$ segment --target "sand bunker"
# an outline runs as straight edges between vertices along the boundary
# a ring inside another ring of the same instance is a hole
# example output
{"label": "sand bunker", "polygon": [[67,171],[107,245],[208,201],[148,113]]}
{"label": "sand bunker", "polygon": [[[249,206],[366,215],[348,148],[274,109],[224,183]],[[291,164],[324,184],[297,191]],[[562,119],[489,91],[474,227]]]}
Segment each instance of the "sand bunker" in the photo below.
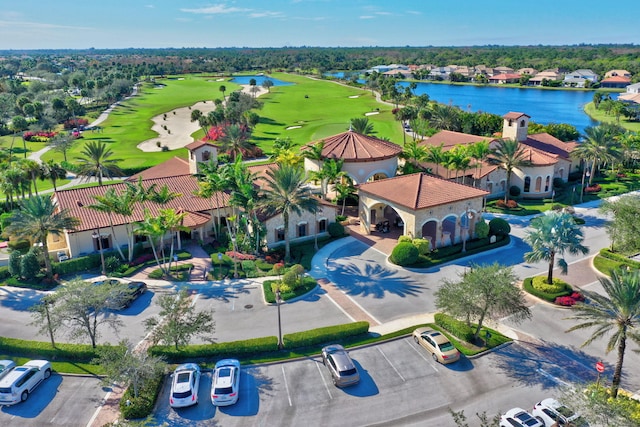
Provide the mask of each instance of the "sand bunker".
{"label": "sand bunker", "polygon": [[359,95],[352,95],[354,96],[349,96],[349,98],[359,98]]}
{"label": "sand bunker", "polygon": [[289,126],[291,127],[287,127],[286,130],[289,130],[301,128],[303,126]]}
{"label": "sand bunker", "polygon": [[379,111],[374,111],[376,112],[371,112],[365,113],[365,116],[367,116],[379,114]]}

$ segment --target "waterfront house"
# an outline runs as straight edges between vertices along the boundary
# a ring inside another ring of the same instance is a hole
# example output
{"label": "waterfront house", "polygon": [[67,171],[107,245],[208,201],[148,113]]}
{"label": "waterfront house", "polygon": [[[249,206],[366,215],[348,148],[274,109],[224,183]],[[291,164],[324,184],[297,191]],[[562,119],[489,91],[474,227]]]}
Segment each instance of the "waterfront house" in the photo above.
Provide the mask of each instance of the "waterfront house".
{"label": "waterfront house", "polygon": [[518,83],[521,76],[520,74],[510,73],[506,73],[504,74],[498,74],[491,77],[489,77],[489,82],[493,84],[501,84]]}
{"label": "waterfront house", "polygon": [[566,74],[563,80],[563,84],[566,86],[577,87],[582,88],[594,83],[598,82],[598,77],[592,70],[588,69],[579,69],[572,72]]}
{"label": "waterfront house", "polygon": [[614,76],[603,79],[600,83],[601,88],[626,88],[630,83],[630,78],[621,76]]}
{"label": "waterfront house", "polygon": [[610,70],[605,73],[604,78],[617,77],[617,76],[629,78],[629,80],[632,76],[630,72],[626,70]]}

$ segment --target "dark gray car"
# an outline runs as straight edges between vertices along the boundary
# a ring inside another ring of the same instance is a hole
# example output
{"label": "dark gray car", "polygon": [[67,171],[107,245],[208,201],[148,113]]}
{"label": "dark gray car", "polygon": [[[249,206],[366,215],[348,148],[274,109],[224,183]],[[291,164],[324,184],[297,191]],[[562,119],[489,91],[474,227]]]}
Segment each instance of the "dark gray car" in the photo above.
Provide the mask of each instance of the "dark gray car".
{"label": "dark gray car", "polygon": [[356,384],[359,382],[360,378],[358,371],[347,351],[340,344],[328,345],[322,349],[322,357],[324,365],[327,367],[332,376],[333,384],[339,387],[344,387]]}

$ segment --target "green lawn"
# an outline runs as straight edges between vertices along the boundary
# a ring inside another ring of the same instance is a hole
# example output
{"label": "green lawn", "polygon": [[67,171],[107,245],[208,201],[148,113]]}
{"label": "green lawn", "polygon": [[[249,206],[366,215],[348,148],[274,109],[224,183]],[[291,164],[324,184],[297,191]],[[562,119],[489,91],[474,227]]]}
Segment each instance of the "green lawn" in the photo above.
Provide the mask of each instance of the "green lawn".
{"label": "green lawn", "polygon": [[640,132],[640,122],[631,122],[621,116],[619,121],[617,121],[614,115],[609,115],[603,110],[596,110],[594,102],[589,102],[591,103],[586,104],[584,109],[585,113],[595,120],[606,123],[613,123],[618,124],[627,129],[634,132]]}

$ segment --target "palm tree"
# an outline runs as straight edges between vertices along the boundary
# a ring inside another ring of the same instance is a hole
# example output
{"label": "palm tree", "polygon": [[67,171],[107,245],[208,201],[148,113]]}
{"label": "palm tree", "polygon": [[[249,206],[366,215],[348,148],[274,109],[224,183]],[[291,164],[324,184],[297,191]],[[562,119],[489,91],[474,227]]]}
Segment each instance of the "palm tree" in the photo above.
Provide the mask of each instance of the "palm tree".
{"label": "palm tree", "polygon": [[53,159],[49,159],[41,165],[41,172],[40,179],[42,180],[49,179],[52,183],[55,191],[57,191],[57,180],[66,178],[67,172],[60,164],[55,162]]}
{"label": "palm tree", "polygon": [[350,121],[350,129],[360,134],[365,135],[372,135],[374,132],[374,126],[372,122],[370,122],[369,118],[365,117],[360,117],[358,118],[352,118]]}
{"label": "palm tree", "polygon": [[263,195],[264,199],[261,205],[265,210],[267,214],[273,215],[278,214],[282,215],[284,226],[285,252],[285,262],[290,262],[289,222],[290,216],[292,214],[300,215],[303,211],[312,212],[317,212],[318,203],[317,199],[313,198],[309,188],[305,186],[306,182],[302,169],[287,165],[283,165],[275,170],[271,169],[267,171],[266,184],[263,190]]}
{"label": "palm tree", "polygon": [[426,160],[428,155],[427,147],[420,145],[415,141],[410,141],[404,145],[403,150],[399,157],[405,160],[403,168],[403,173],[407,174],[413,172],[419,168],[418,164]]}
{"label": "palm tree", "polygon": [[584,342],[582,346],[588,345],[599,338],[610,335],[606,348],[607,354],[617,347],[617,359],[612,380],[611,395],[617,398],[618,390],[620,385],[627,337],[640,343],[640,334],[638,330],[640,326],[640,271],[612,270],[611,278],[605,277],[598,278],[606,294],[604,295],[590,291],[582,290],[588,302],[576,304],[572,309],[575,315],[568,319],[585,321],[570,328],[567,332],[589,328],[597,328],[592,336]]}
{"label": "palm tree", "polygon": [[534,218],[531,222],[531,229],[527,231],[524,240],[532,247],[532,251],[525,253],[524,258],[526,262],[548,261],[548,271],[546,283],[553,284],[553,274],[554,262],[558,256],[557,263],[561,270],[562,274],[566,274],[568,266],[563,256],[566,251],[573,255],[580,254],[587,254],[590,250],[581,244],[584,239],[582,231],[573,218],[569,213],[554,211],[547,211],[544,215]]}
{"label": "palm tree", "polygon": [[468,152],[471,158],[475,160],[475,166],[479,171],[478,176],[480,177],[479,180],[481,180],[482,172],[482,168],[483,162],[487,160],[491,152],[490,146],[487,141],[479,141],[468,146]]}
{"label": "palm tree", "polygon": [[220,85],[219,90],[222,94],[223,98],[223,102],[225,99],[226,86],[224,85]]}
{"label": "palm tree", "polygon": [[87,206],[88,208],[108,215],[109,223],[116,248],[120,256],[123,261],[126,260],[116,236],[113,220],[113,214],[117,212],[121,197],[116,191],[114,187],[110,187],[105,191],[104,195],[92,195],[96,202],[96,203]]}
{"label": "palm tree", "polygon": [[97,177],[99,185],[101,186],[103,177],[123,176],[123,172],[116,163],[120,160],[110,158],[114,154],[103,141],[89,141],[85,146],[81,153],[84,157],[79,158],[79,175],[85,176],[87,180],[91,177]]}
{"label": "palm tree", "polygon": [[152,188],[147,190],[147,199],[153,202],[158,204],[165,205],[176,198],[181,196],[181,193],[175,192],[170,189],[166,183],[158,190]]}
{"label": "palm tree", "polygon": [[432,107],[432,112],[429,121],[431,126],[437,129],[455,131],[459,129],[460,111],[453,106],[438,104],[434,104]]}
{"label": "palm tree", "polygon": [[[198,184],[199,186],[195,193],[197,196],[209,199],[214,195],[217,222],[214,222],[214,234],[218,239],[221,222],[220,207],[222,203],[222,193],[227,187],[227,178],[224,173],[220,170],[218,164],[213,160],[211,160],[207,163],[200,163],[199,172],[198,176],[199,180]],[[212,211],[213,209],[213,201],[211,201]]]}
{"label": "palm tree", "polygon": [[458,172],[463,171],[467,169],[470,163],[470,158],[467,152],[467,147],[463,145],[459,145],[448,151],[449,156],[447,165],[450,170],[455,170],[455,182],[458,182]]}
{"label": "palm tree", "polygon": [[431,145],[427,146],[427,154],[425,160],[436,165],[435,175],[439,177],[439,166],[445,162],[446,156],[446,152],[443,150],[444,144],[442,143],[438,146]]}
{"label": "palm tree", "polygon": [[222,151],[230,153],[234,162],[236,158],[243,156],[243,152],[252,147],[252,145],[248,140],[248,135],[242,127],[236,124],[228,126],[225,130],[225,134],[220,141],[220,147]]}
{"label": "palm tree", "polygon": [[490,159],[494,163],[499,164],[502,168],[506,170],[507,176],[505,196],[504,201],[507,202],[511,185],[511,178],[514,169],[524,166],[528,166],[531,162],[526,156],[526,149],[517,140],[507,139],[502,139],[497,143],[497,147],[493,150]]}
{"label": "palm tree", "polygon": [[34,196],[21,201],[19,209],[13,212],[11,216],[10,223],[5,230],[8,235],[21,239],[25,239],[35,243],[41,243],[42,245],[45,266],[47,277],[52,278],[52,273],[51,262],[49,256],[47,238],[49,234],[59,236],[63,234],[65,230],[74,230],[80,223],[79,219],[72,217],[66,209],[60,210],[49,196],[34,195]]}
{"label": "palm tree", "polygon": [[41,175],[42,171],[40,164],[34,160],[28,159],[21,159],[19,162],[19,167],[24,171],[26,175],[30,177],[29,194],[31,197],[31,182],[33,185],[34,191],[37,195],[38,191],[37,186],[37,178]]}
{"label": "palm tree", "polygon": [[336,199],[342,201],[341,215],[345,216],[344,215],[345,208],[346,204],[346,200],[355,192],[355,187],[352,180],[347,177],[343,182],[339,182],[334,185],[334,188],[337,194]]}
{"label": "palm tree", "polygon": [[[160,209],[157,215],[152,215],[149,210],[145,210],[144,215],[144,220],[136,226],[135,233],[146,236],[149,240],[152,250],[158,266],[162,271],[164,276],[170,275],[170,266],[173,256],[174,244],[173,233],[179,231],[189,229],[182,225],[186,212],[177,212],[172,209]],[[164,250],[164,236],[171,231],[172,240],[169,258],[165,257]],[[168,258],[168,265],[164,264]],[[160,246],[160,252],[157,251]]]}

